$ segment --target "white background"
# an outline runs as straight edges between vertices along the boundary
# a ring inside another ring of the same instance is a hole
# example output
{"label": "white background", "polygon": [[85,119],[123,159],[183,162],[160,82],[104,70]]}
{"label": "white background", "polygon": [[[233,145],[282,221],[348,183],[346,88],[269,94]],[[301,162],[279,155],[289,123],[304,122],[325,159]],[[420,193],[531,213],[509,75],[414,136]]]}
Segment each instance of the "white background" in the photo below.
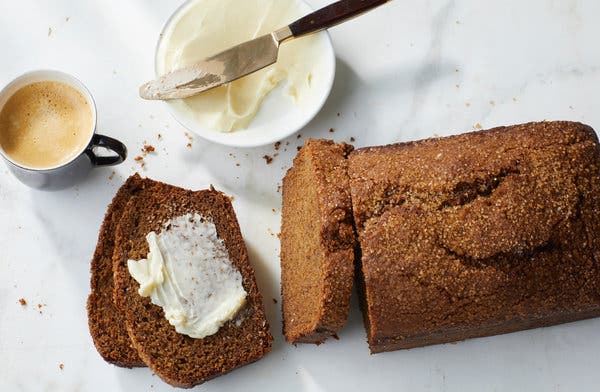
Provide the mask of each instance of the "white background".
{"label": "white background", "polygon": [[[484,128],[533,120],[567,119],[582,121],[600,129],[600,23],[600,2],[596,0],[528,0],[486,1],[396,0],[373,12],[331,31],[338,61],[334,90],[320,115],[299,133],[282,142],[291,144],[268,166],[261,156],[274,153],[273,146],[246,150],[224,148],[195,138],[190,149],[184,131],[169,115],[164,105],[138,100],[136,87],[153,76],[153,53],[162,25],[181,2],[173,0],[0,0],[0,85],[31,69],[52,68],[75,74],[90,88],[97,101],[100,131],[124,140],[134,158],[145,140],[157,147],[157,154],[147,157],[145,171],[131,159],[115,169],[97,169],[85,182],[69,190],[52,193],[37,192],[20,184],[2,167],[0,173],[0,391],[166,391],[172,389],[146,369],[127,370],[108,365],[97,355],[88,332],[85,303],[89,290],[89,263],[105,208],[124,179],[138,169],[146,176],[196,190],[212,184],[235,197],[234,203],[265,300],[268,317],[275,339],[272,353],[260,361],[196,388],[208,391],[242,390],[257,391],[279,390],[532,391],[597,391],[600,384],[600,320],[589,320],[566,325],[413,350],[370,355],[355,297],[347,327],[335,339],[320,346],[289,346],[282,340],[279,305],[279,277],[278,242],[280,198],[277,187],[298,146],[307,137],[330,137],[344,142],[355,136],[357,146],[387,143],[466,131],[480,123]],[[314,7],[326,5],[327,0],[309,0]],[[23,296],[29,303],[23,308],[18,301]]]}

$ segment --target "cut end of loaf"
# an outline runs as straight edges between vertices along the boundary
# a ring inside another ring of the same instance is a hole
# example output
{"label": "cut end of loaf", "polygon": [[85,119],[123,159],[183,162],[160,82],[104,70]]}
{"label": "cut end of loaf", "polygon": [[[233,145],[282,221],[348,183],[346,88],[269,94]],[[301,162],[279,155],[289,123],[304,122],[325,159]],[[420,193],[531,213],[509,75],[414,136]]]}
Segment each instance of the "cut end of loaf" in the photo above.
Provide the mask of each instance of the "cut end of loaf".
{"label": "cut end of loaf", "polygon": [[283,330],[286,340],[291,343],[321,343],[338,332],[346,322],[352,285],[355,241],[347,172],[346,156],[353,147],[324,140],[308,140],[295,159],[293,167],[288,171],[283,181],[283,196],[281,246],[281,275]]}

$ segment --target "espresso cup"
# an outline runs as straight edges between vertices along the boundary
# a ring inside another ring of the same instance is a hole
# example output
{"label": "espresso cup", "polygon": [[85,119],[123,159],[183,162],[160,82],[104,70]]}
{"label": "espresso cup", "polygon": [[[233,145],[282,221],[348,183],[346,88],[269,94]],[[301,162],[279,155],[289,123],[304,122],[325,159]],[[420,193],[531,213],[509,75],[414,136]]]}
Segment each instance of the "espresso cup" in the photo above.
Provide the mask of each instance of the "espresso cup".
{"label": "espresso cup", "polygon": [[[124,144],[113,138],[96,133],[97,117],[97,110],[92,96],[86,87],[76,78],[63,72],[48,70],[41,70],[27,73],[17,78],[7,85],[0,93],[0,121],[5,117],[10,118],[12,122],[23,120],[16,115],[10,113],[10,109],[7,105],[18,99],[16,95],[30,86],[45,85],[39,82],[58,82],[57,88],[68,86],[80,93],[76,98],[83,98],[89,109],[82,116],[90,115],[90,119],[85,119],[83,129],[78,129],[71,135],[77,135],[77,142],[73,141],[76,145],[64,160],[53,164],[35,164],[18,159],[4,148],[2,141],[11,135],[0,135],[0,154],[6,163],[10,171],[23,183],[34,188],[46,190],[54,190],[63,189],[72,185],[84,178],[95,167],[116,165],[121,163],[126,159],[127,150]],[[46,143],[44,147],[46,154],[30,155],[34,161],[44,162],[45,155],[49,156],[48,151],[56,152],[65,146],[57,144],[63,139],[57,138],[52,140],[36,140],[26,143]],[[64,132],[71,132],[71,127],[77,127],[78,122],[68,121],[63,125],[57,120],[50,127],[59,133],[63,130],[55,128],[64,127]],[[67,102],[53,102],[58,111],[68,107],[72,112],[74,104],[69,106]],[[43,99],[51,103],[53,98],[44,95]],[[105,149],[108,154],[99,154],[99,149]],[[67,92],[72,92],[72,89],[63,89]],[[27,148],[27,145],[21,145],[20,148]],[[18,152],[19,145],[13,149]],[[0,122],[0,133],[3,130]],[[35,147],[30,149],[35,152]],[[3,112],[5,105],[7,110]]]}

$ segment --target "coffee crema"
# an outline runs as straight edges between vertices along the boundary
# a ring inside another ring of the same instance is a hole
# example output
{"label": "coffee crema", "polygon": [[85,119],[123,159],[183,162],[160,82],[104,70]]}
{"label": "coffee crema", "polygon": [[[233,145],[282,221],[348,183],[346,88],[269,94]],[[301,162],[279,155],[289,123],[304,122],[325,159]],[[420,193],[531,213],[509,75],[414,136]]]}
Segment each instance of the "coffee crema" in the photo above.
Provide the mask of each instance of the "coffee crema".
{"label": "coffee crema", "polygon": [[42,169],[56,167],[73,160],[86,147],[93,132],[93,117],[92,108],[83,94],[75,88],[65,83],[53,81],[41,81],[24,86],[15,92],[8,100],[0,112],[0,145],[6,154],[14,161],[19,164],[36,169]]}

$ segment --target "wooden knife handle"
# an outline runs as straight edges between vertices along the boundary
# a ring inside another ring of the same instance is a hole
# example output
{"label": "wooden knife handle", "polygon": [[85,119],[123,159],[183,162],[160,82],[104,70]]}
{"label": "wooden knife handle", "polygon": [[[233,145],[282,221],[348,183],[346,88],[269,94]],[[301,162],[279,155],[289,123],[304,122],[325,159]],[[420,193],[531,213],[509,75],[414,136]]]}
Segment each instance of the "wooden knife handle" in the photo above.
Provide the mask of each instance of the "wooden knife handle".
{"label": "wooden knife handle", "polygon": [[294,37],[298,37],[304,35],[316,32],[336,25],[370,10],[385,3],[390,0],[341,0],[320,9],[290,24],[289,27]]}

